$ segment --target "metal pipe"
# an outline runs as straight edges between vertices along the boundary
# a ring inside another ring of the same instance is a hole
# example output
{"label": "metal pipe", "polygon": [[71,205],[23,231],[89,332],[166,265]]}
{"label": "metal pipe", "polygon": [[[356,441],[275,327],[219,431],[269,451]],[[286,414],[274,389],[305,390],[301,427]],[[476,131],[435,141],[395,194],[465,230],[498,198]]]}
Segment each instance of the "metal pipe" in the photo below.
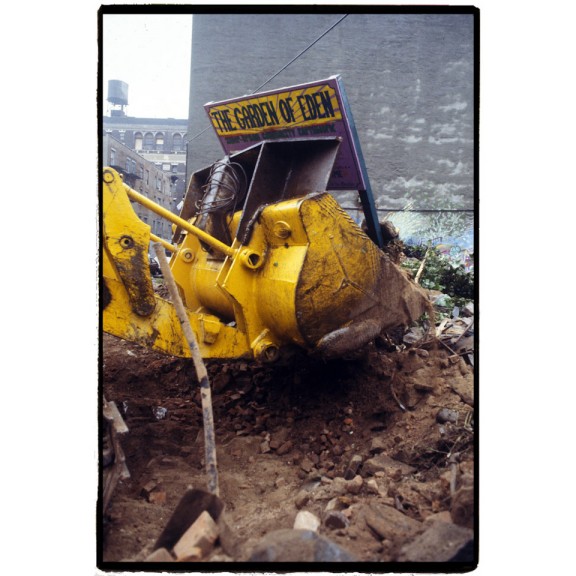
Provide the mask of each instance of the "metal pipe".
{"label": "metal pipe", "polygon": [[150,210],[166,219],[199,238],[202,241],[218,251],[223,253],[228,256],[234,256],[236,252],[233,248],[221,242],[215,238],[184,220],[175,215],[171,212],[144,196],[135,191],[128,186],[124,184],[125,189],[129,198],[141,204]]}
{"label": "metal pipe", "polygon": [[172,252],[176,252],[177,248],[173,245],[167,241],[163,239],[152,233],[150,233],[150,238],[153,242],[162,244],[163,247]]}
{"label": "metal pipe", "polygon": [[219,488],[215,434],[210,383],[206,366],[203,360],[196,337],[192,329],[189,319],[167,259],[160,244],[153,245],[179,320],[186,340],[190,349],[198,381],[200,385],[201,398],[205,444],[205,458],[208,481],[208,489],[214,495],[219,496]]}

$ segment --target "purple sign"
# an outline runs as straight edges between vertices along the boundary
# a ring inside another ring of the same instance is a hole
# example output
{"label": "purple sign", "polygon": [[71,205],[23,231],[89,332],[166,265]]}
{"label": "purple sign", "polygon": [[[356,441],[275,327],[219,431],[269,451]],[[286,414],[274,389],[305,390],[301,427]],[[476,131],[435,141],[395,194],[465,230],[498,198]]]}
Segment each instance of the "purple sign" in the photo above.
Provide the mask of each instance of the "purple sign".
{"label": "purple sign", "polygon": [[348,108],[340,76],[333,76],[325,80],[263,92],[224,101],[208,103],[204,106],[226,155],[238,152],[263,141],[334,137],[342,140],[327,189],[336,190],[366,190],[368,185],[360,149],[351,113]]}

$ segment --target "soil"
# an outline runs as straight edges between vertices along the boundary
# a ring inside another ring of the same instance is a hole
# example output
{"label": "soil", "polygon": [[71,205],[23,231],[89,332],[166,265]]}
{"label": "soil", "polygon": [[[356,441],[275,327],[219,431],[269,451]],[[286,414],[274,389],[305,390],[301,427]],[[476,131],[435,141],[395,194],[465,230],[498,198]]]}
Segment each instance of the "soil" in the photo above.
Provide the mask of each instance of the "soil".
{"label": "soil", "polygon": [[[273,366],[245,361],[208,361],[207,366],[211,384],[216,435],[220,496],[225,504],[225,517],[236,543],[233,553],[218,544],[202,560],[208,562],[247,562],[261,539],[279,529],[291,529],[299,511],[311,511],[320,521],[318,533],[362,562],[397,562],[415,558],[412,545],[433,526],[467,529],[473,539],[475,467],[474,414],[474,370],[461,356],[455,355],[437,342],[406,344],[390,339],[378,339],[355,357],[324,362],[301,355]],[[131,478],[119,482],[103,518],[99,543],[103,563],[142,562],[147,558],[183,494],[191,487],[207,490],[200,392],[192,361],[160,354],[104,333],[102,376],[104,397],[118,406],[129,430],[121,440]],[[428,554],[419,546],[424,561],[446,561],[434,545]]]}

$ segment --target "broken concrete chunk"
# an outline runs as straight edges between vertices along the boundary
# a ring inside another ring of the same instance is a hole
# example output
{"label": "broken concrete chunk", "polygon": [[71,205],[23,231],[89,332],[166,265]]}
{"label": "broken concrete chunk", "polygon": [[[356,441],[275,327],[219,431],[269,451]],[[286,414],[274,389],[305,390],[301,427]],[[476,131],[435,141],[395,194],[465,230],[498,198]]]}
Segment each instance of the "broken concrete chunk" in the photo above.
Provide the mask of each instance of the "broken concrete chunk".
{"label": "broken concrete chunk", "polygon": [[345,472],[344,476],[345,480],[350,480],[355,477],[362,463],[362,457],[359,455],[354,455],[351,460]]}
{"label": "broken concrete chunk", "polygon": [[363,467],[363,471],[368,475],[374,475],[379,472],[384,472],[388,475],[400,474],[402,476],[411,474],[416,471],[416,468],[402,462],[393,459],[382,453],[375,456],[365,461]]}
{"label": "broken concrete chunk", "polygon": [[380,494],[380,491],[377,480],[374,478],[370,478],[366,483],[366,487],[368,492],[372,494],[376,494],[376,495]]}
{"label": "broken concrete chunk", "polygon": [[250,562],[353,562],[358,561],[353,555],[328,539],[308,530],[298,530],[282,529],[267,534],[257,545],[253,550],[249,558]]}
{"label": "broken concrete chunk", "polygon": [[353,479],[349,480],[346,484],[346,489],[349,493],[354,494],[359,494],[362,488],[364,482],[362,477],[360,475],[356,475]]}
{"label": "broken concrete chunk", "polygon": [[421,527],[421,523],[409,517],[392,507],[388,506],[372,506],[369,508],[364,506],[364,516],[366,524],[382,539],[390,539],[405,538],[411,536],[419,531]]}
{"label": "broken concrete chunk", "polygon": [[320,520],[317,516],[312,513],[308,511],[300,510],[296,516],[293,528],[296,530],[309,530],[315,532],[317,532],[320,525]]}
{"label": "broken concrete chunk", "polygon": [[[398,561],[405,562],[443,562],[450,561],[456,553],[464,547],[467,543],[473,539],[473,531],[469,529],[461,527],[451,523],[441,522],[433,522],[427,530],[418,536],[411,542],[403,546],[398,557]],[[469,561],[474,560],[471,557]]]}
{"label": "broken concrete chunk", "polygon": [[208,512],[204,511],[199,515],[197,519],[183,535],[173,548],[173,553],[178,561],[182,561],[187,558],[196,558],[198,553],[197,548],[201,551],[200,557],[205,556],[212,548],[219,534],[218,527]]}

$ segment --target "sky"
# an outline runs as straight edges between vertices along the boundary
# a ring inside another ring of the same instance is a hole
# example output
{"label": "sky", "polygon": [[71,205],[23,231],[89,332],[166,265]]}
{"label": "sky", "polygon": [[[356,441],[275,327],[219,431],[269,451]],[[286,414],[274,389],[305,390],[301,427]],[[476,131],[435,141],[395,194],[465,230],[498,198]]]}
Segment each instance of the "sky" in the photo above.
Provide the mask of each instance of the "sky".
{"label": "sky", "polygon": [[[109,80],[120,80],[128,83],[128,105],[125,110],[128,116],[158,118],[188,118],[189,110],[190,65],[191,57],[192,14],[105,14],[103,18],[102,35],[103,96],[107,97]],[[108,103],[104,100],[104,112],[108,111]]]}

